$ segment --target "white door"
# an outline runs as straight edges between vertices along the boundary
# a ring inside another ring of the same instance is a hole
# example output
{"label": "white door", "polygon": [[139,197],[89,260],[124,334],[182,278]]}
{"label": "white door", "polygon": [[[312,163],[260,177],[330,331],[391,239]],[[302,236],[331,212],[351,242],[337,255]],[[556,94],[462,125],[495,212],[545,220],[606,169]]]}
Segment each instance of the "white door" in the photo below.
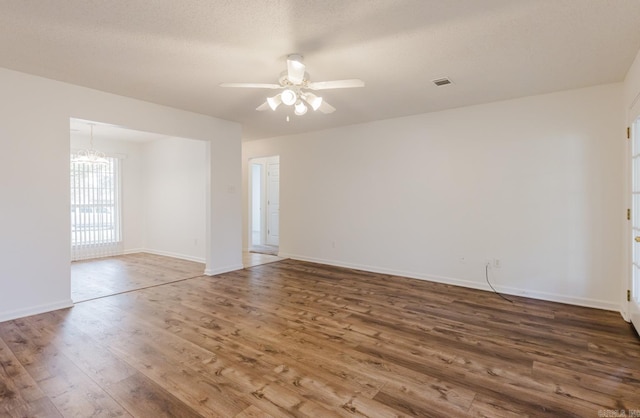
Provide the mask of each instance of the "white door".
{"label": "white door", "polygon": [[266,217],[264,213],[263,197],[264,193],[263,181],[264,175],[264,165],[257,163],[251,163],[251,205],[250,209],[251,213],[251,226],[250,245],[253,246],[263,245],[263,230],[265,222],[263,221]]}
{"label": "white door", "polygon": [[633,239],[632,244],[632,273],[631,278],[629,311],[631,319],[636,329],[640,332],[640,117],[634,121],[631,127],[631,139],[632,159],[631,163],[632,185],[631,219],[632,231],[631,238]]}
{"label": "white door", "polygon": [[267,160],[267,227],[267,237],[266,241],[267,245],[279,246],[279,181],[279,157],[272,157]]}

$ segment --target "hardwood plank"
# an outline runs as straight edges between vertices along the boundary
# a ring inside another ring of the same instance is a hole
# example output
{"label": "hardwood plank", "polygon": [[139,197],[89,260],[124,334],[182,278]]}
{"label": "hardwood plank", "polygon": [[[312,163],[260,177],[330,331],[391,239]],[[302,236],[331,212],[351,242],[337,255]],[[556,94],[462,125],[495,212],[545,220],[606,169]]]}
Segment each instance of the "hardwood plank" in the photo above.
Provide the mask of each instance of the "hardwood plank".
{"label": "hardwood plank", "polygon": [[[243,364],[247,359],[251,359],[251,370],[244,368],[244,372],[238,367],[231,368],[222,361],[221,351],[216,348],[215,359],[208,364],[217,369],[215,374],[227,377],[235,377],[240,384],[246,382],[249,388],[257,383],[256,379],[247,378],[242,375],[250,376],[251,372],[255,373],[264,374],[276,372],[280,383],[287,385],[289,391],[298,393],[306,399],[315,400],[322,404],[326,403],[341,404],[349,397],[349,393],[345,393],[342,385],[328,379],[330,383],[322,383],[308,375],[316,375],[320,372],[292,357],[284,355],[282,351],[276,351],[268,347],[277,345],[279,341],[260,339],[255,345],[250,341],[245,341],[240,345],[236,342],[228,341],[228,336],[232,334],[236,341],[243,341],[242,333],[236,332],[238,328],[234,327],[226,330],[227,335],[221,334],[216,337],[216,344],[227,342],[237,350],[244,357],[235,359],[235,364]],[[186,324],[179,321],[176,317],[172,316],[171,323],[181,326],[181,336],[191,339],[196,342],[202,339],[200,333],[214,335],[210,328],[200,328],[198,333],[190,333]],[[140,310],[140,306],[130,308],[139,310],[138,314],[146,318],[150,326],[163,326],[167,321],[161,312]],[[262,349],[266,350],[264,354],[268,354],[276,361],[285,363],[277,367],[272,363],[258,370]],[[183,347],[179,350],[186,362],[193,364],[187,349]],[[203,355],[194,359],[200,364]],[[157,289],[145,291],[145,293],[157,292]],[[224,330],[216,325],[215,330]],[[123,295],[120,299],[131,298]],[[197,363],[193,368],[199,368]],[[269,382],[262,382],[263,386]],[[201,340],[201,344],[207,344]]]}
{"label": "hardwood plank", "polygon": [[23,418],[27,417],[32,418],[58,418],[63,416],[48,397],[43,397],[20,406],[14,409],[9,410],[3,413],[1,416],[15,418]]}
{"label": "hardwood plank", "polygon": [[33,328],[46,337],[50,344],[66,355],[73,363],[93,380],[101,384],[106,385],[117,382],[135,374],[135,370],[112,353],[97,341],[71,324],[68,318],[70,312],[66,310],[53,313],[47,313],[37,316],[23,319]]}
{"label": "hardwood plank", "polygon": [[[584,394],[583,396],[593,400],[608,409],[624,410],[636,409],[640,400],[640,396],[637,385],[621,382],[609,377],[596,376],[589,373],[576,370],[569,370],[565,368],[539,362],[534,362],[533,369],[533,376],[538,379],[543,380],[550,380],[560,384],[574,386],[581,388]],[[610,396],[610,393],[616,393],[615,399]]]}
{"label": "hardwood plank", "polygon": [[29,404],[46,397],[37,384],[26,371],[1,338],[0,340],[0,413],[8,413],[12,410],[22,409],[23,410],[28,409]]}
{"label": "hardwood plank", "polygon": [[58,351],[46,336],[42,335],[28,324],[28,318],[7,322],[0,330],[0,336],[14,353],[23,366],[35,380],[40,388],[49,398],[59,412],[65,416],[94,416],[98,417],[131,416],[109,396],[107,392],[76,367],[70,359]]}
{"label": "hardwood plank", "polygon": [[168,417],[193,418],[202,416],[186,404],[171,394],[157,385],[153,381],[138,373],[116,383],[108,384],[107,391],[134,416],[143,417]]}
{"label": "hardwood plank", "polygon": [[347,411],[351,416],[377,418],[396,418],[405,417],[408,416],[398,410],[372,399],[358,395],[356,395],[348,402],[341,406],[341,408]]}
{"label": "hardwood plank", "polygon": [[[227,382],[221,381],[220,376],[212,372],[206,374],[192,368],[181,359],[182,350],[174,351],[166,351],[178,343],[178,339],[171,341],[171,337],[167,334],[162,334],[167,339],[162,339],[153,333],[145,330],[137,325],[124,323],[123,327],[130,325],[132,328],[119,328],[113,337],[103,336],[104,340],[109,343],[110,349],[141,373],[194,409],[198,414],[220,416],[233,416],[250,405],[239,396],[235,396]],[[93,315],[96,313],[86,310],[85,315]],[[94,318],[99,318],[100,310]],[[202,364],[207,367],[207,362]],[[87,332],[88,328],[82,328]]]}
{"label": "hardwood plank", "polygon": [[468,415],[475,417],[498,418],[519,418],[532,416],[529,412],[529,408],[523,407],[515,403],[496,397],[482,394],[478,394],[473,401],[471,406],[468,411]]}
{"label": "hardwood plank", "polygon": [[[640,341],[617,313],[515,297],[512,304],[491,293],[399,277],[290,260],[285,260],[211,277],[191,276],[193,265],[158,256],[126,257],[105,260],[103,272],[96,271],[96,288],[108,284],[108,278],[122,276],[123,283],[153,286],[78,304],[71,309],[0,323],[0,416],[149,416],[298,417],[505,416],[595,416],[600,411],[640,409]],[[97,268],[86,263],[82,268]]]}
{"label": "hardwood plank", "polygon": [[72,298],[75,303],[92,299],[162,284],[202,275],[205,268],[204,264],[170,257],[165,257],[147,253],[137,253],[113,257],[108,257],[92,260],[75,261],[71,265],[71,280]]}
{"label": "hardwood plank", "polygon": [[235,418],[273,418],[272,416],[261,410],[253,405],[251,405],[234,417]]}
{"label": "hardwood plank", "polygon": [[294,416],[317,417],[323,417],[340,416],[337,412],[331,410],[331,406],[324,407],[318,403],[300,396],[295,391],[291,390],[284,384],[277,382],[272,382],[255,391],[251,394],[257,401],[256,405],[262,409],[275,416]]}
{"label": "hardwood plank", "polygon": [[[203,335],[208,334],[218,342],[223,343],[222,348],[226,345],[248,350],[245,355],[249,358],[257,358],[268,356],[273,359],[278,365],[275,369],[273,364],[269,367],[276,370],[287,370],[294,368],[301,370],[309,369],[309,365],[322,364],[330,364],[330,359],[318,358],[320,352],[316,350],[304,352],[287,348],[280,348],[283,335],[279,333],[268,333],[258,332],[250,325],[251,321],[242,316],[234,316],[224,321],[217,320],[215,326],[211,327],[206,313],[187,308],[187,306],[195,305],[197,301],[192,302],[187,300],[188,296],[183,291],[180,306],[176,311],[171,311],[172,307],[166,310],[177,314],[170,317],[170,321],[179,327],[182,336],[197,344],[204,344],[200,341]],[[372,397],[383,384],[372,379],[367,379],[360,375],[356,377],[347,371],[347,366],[331,371],[328,375],[321,369],[315,368],[314,373],[323,375],[327,380],[348,380],[353,384],[358,385],[361,393],[370,393]],[[187,326],[187,317],[181,317],[179,313],[186,313],[192,317],[196,316],[206,323],[207,327]],[[283,310],[279,309],[279,316],[260,319],[274,325],[283,316]],[[141,312],[146,318],[159,318],[163,315],[152,310]],[[149,289],[147,293],[154,293],[154,298],[158,298],[159,289]],[[197,329],[196,333],[190,332],[189,328]],[[127,309],[137,309],[132,306],[127,306]],[[215,352],[219,354],[223,348]],[[287,364],[287,368],[279,364]],[[339,385],[335,385],[337,390]]]}

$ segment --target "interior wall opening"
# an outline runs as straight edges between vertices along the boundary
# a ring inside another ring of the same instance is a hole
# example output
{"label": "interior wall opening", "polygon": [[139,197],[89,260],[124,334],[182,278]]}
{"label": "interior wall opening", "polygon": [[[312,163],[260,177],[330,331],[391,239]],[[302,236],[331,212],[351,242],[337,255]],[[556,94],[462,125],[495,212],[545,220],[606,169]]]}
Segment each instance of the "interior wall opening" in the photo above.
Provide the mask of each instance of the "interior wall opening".
{"label": "interior wall opening", "polygon": [[249,252],[277,255],[279,248],[280,231],[279,224],[280,210],[279,206],[280,182],[280,159],[278,155],[269,157],[255,158],[249,160],[249,182],[250,194],[249,209]]}
{"label": "interior wall opening", "polygon": [[71,283],[72,301],[78,302],[196,276],[203,275],[205,269],[206,247],[207,180],[210,176],[208,145],[205,141],[174,137],[129,129],[105,123],[71,118],[70,123],[70,195],[72,248]]}

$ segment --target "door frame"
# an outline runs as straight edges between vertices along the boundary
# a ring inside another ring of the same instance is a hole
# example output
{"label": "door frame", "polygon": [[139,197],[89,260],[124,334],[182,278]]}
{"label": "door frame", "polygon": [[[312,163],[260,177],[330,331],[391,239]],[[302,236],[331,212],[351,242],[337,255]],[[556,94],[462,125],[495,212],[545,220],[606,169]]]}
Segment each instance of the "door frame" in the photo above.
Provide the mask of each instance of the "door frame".
{"label": "door frame", "polygon": [[268,187],[267,172],[267,165],[270,160],[274,158],[278,158],[278,163],[280,159],[280,155],[270,155],[272,156],[254,157],[248,159],[248,206],[247,227],[249,250],[254,246],[253,237],[253,218],[252,214],[253,206],[253,181],[252,168],[255,163],[261,165],[261,221],[262,223],[260,232],[261,234],[261,245],[267,245],[267,229],[271,227],[268,225],[267,206]]}
{"label": "door frame", "polygon": [[[248,227],[248,236],[249,250],[255,245],[261,245],[266,241],[265,233],[266,219],[265,208],[263,203],[265,199],[265,189],[266,165],[262,162],[260,158],[254,159],[249,159],[248,168],[248,184],[249,188],[248,199],[249,206]],[[253,211],[255,203],[253,197],[254,193],[253,193],[255,185],[253,175],[253,169],[254,165],[260,166],[260,242],[256,244],[253,240]]]}
{"label": "door frame", "polygon": [[[625,220],[625,231],[624,235],[625,243],[626,265],[625,269],[627,278],[626,285],[623,289],[623,303],[622,316],[626,321],[634,323],[636,330],[640,331],[640,310],[634,304],[633,286],[634,274],[633,257],[634,245],[640,245],[634,242],[633,224],[631,220]],[[628,136],[626,146],[626,191],[627,207],[631,213],[631,217],[633,217],[633,175],[634,175],[632,162],[633,152],[633,142],[635,137],[640,136],[640,125],[640,93],[638,93],[628,110],[627,121]],[[630,300],[627,299],[627,291],[633,292]]]}
{"label": "door frame", "polygon": [[[265,196],[266,214],[266,245],[279,247],[279,236],[280,232],[279,221],[279,215],[280,195],[279,191],[280,187],[280,160],[279,156],[274,156],[266,158],[266,181]],[[272,214],[274,212],[272,199],[273,197],[272,192],[275,190],[271,187],[274,183],[277,184],[277,202],[275,202],[277,217],[277,228],[274,228],[274,220]],[[277,165],[277,182],[273,182],[271,166]],[[276,235],[272,234],[272,230],[276,230]]]}

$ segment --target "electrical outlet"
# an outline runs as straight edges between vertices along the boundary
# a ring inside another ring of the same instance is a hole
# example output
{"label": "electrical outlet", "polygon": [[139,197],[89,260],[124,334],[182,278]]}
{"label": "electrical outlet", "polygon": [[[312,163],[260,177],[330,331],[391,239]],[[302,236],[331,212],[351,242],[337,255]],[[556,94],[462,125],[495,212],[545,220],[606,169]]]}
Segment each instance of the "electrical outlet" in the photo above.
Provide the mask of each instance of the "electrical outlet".
{"label": "electrical outlet", "polygon": [[501,268],[502,265],[501,260],[496,258],[496,259],[493,260],[493,266],[497,269]]}

